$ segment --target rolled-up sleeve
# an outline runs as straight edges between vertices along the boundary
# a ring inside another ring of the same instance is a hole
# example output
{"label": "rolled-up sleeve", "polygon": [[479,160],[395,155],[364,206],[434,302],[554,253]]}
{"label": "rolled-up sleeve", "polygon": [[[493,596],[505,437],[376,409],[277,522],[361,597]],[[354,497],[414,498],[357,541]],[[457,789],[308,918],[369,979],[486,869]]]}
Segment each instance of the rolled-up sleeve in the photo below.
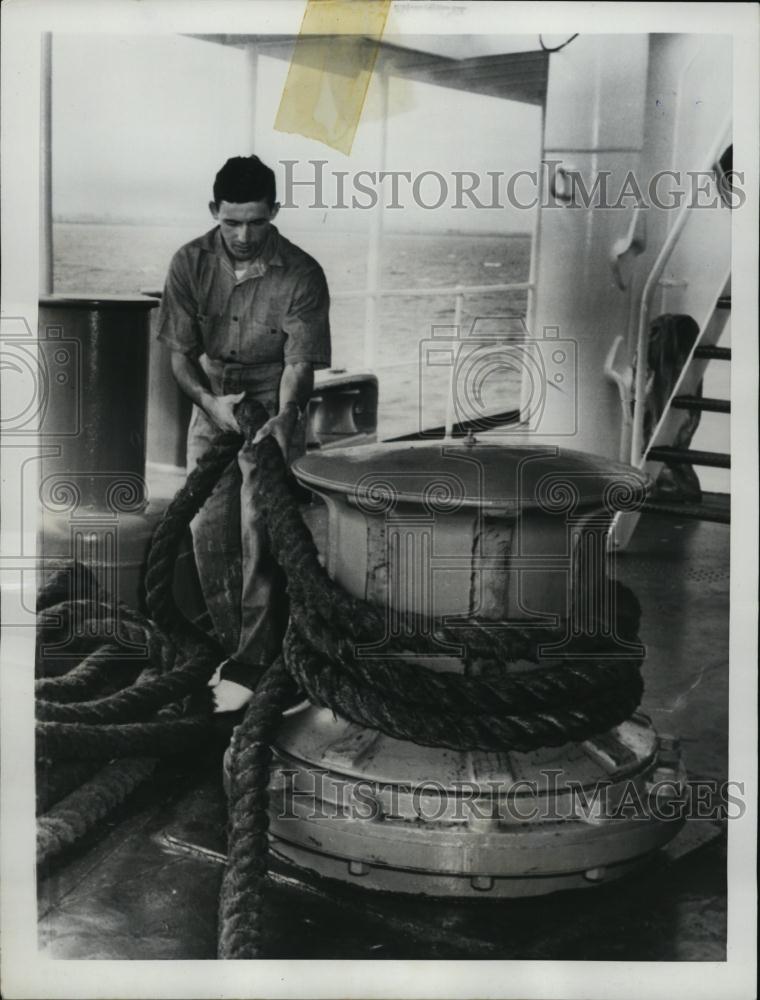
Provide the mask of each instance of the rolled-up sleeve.
{"label": "rolled-up sleeve", "polygon": [[325,276],[321,268],[317,266],[311,268],[301,276],[296,284],[291,302],[282,324],[282,329],[286,336],[284,347],[284,364],[308,362],[316,368],[325,368],[331,365],[331,344],[329,320],[329,293]]}
{"label": "rolled-up sleeve", "polygon": [[197,319],[198,307],[190,278],[190,269],[184,253],[181,249],[172,259],[162,296],[158,320],[158,340],[175,350],[189,355],[198,356],[203,353],[203,346]]}

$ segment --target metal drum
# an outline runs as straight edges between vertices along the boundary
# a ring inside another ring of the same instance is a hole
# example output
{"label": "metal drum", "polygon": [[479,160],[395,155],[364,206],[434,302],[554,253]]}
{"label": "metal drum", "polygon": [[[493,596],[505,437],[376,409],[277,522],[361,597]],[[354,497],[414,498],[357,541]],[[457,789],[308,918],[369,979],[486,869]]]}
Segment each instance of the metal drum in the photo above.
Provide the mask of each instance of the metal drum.
{"label": "metal drum", "polygon": [[42,449],[43,491],[58,491],[60,482],[77,492],[82,505],[103,507],[109,504],[109,494],[135,491],[142,497],[144,485],[149,323],[149,313],[158,303],[146,297],[104,296],[90,298],[57,295],[41,297],[39,312],[39,340],[41,369],[46,381],[47,399],[41,415],[40,440]]}
{"label": "metal drum", "polygon": [[[327,876],[378,890],[449,896],[523,896],[594,884],[623,875],[674,836],[681,825],[671,806],[685,776],[673,740],[659,739],[643,713],[586,742],[531,752],[467,752],[418,746],[352,724],[323,709],[309,707],[286,718],[276,743],[270,823],[274,851],[290,862]],[[463,617],[552,625],[567,620],[567,638],[604,620],[608,591],[605,538],[615,511],[642,502],[648,483],[637,471],[606,459],[558,449],[470,443],[459,444],[383,444],[307,455],[293,466],[300,483],[324,497],[329,513],[328,571],[352,593],[386,607],[386,633],[365,649],[366,656],[383,655],[384,638],[406,628],[406,612],[445,618],[452,623]],[[441,648],[425,665],[449,670],[463,669],[455,650]]]}
{"label": "metal drum", "polygon": [[88,567],[111,597],[133,606],[142,605],[141,584],[145,555],[153,529],[164,508],[166,497],[149,501],[145,480],[146,412],[150,312],[158,302],[141,296],[96,296],[50,295],[39,299],[39,367],[42,401],[39,418],[40,467],[39,488],[41,511],[38,551],[42,578],[52,569],[76,560]]}

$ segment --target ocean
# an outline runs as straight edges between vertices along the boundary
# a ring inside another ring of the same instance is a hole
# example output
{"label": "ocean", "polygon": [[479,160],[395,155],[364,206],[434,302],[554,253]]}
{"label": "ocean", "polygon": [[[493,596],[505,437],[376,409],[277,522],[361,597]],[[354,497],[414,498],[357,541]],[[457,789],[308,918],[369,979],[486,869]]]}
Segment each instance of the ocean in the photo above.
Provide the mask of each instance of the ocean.
{"label": "ocean", "polygon": [[[500,284],[528,281],[531,237],[519,234],[384,233],[381,288],[430,288],[430,296],[383,297],[378,307],[374,370],[380,380],[379,437],[388,437],[444,423],[451,368],[445,364],[446,352],[428,350],[433,334],[436,348],[454,341],[454,295],[435,295],[435,286]],[[55,292],[131,294],[161,289],[173,251],[202,232],[198,227],[58,222],[54,227]],[[282,233],[315,257],[324,268],[332,295],[331,318],[334,368],[365,369],[364,337],[366,304],[361,298],[342,299],[340,293],[361,290],[366,285],[367,234],[317,229],[302,231],[282,226]],[[494,291],[465,295],[460,337],[486,329],[491,333],[514,328],[516,316],[525,315],[528,293]],[[480,395],[476,403],[491,411],[512,408],[519,398],[519,384],[514,373],[495,365],[489,376],[488,405]]]}

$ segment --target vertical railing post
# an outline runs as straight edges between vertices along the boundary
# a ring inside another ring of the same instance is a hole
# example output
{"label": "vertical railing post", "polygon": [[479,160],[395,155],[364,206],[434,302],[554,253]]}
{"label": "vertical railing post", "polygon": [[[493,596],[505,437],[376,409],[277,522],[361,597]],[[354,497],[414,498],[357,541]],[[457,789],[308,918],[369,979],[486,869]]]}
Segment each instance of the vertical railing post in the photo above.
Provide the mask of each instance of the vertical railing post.
{"label": "vertical railing post", "polygon": [[41,34],[41,61],[40,118],[41,122],[40,143],[40,190],[39,221],[39,294],[52,294],[54,279],[53,262],[52,189],[52,36],[49,31]]}
{"label": "vertical railing post", "polygon": [[[535,329],[536,295],[536,286],[540,251],[541,211],[538,206],[543,205],[545,182],[545,171],[542,164],[542,169],[538,171],[538,203],[535,209],[531,240],[527,297],[526,306],[526,324],[529,337],[537,336]],[[544,141],[545,121],[546,117],[545,108],[541,108],[541,127],[542,147]]]}
{"label": "vertical railing post", "polygon": [[[373,208],[370,223],[367,263],[367,295],[365,314],[364,363],[371,370],[375,368],[378,313],[378,305],[382,280],[383,199],[381,194],[377,205]],[[381,172],[385,170],[387,161],[389,76],[388,70],[380,54],[374,74],[380,88],[380,129],[378,159]]]}
{"label": "vertical railing post", "polygon": [[258,47],[254,42],[246,46],[247,85],[250,109],[248,122],[250,153],[256,153],[256,131],[258,84],[258,62],[259,58]]}
{"label": "vertical railing post", "polygon": [[376,340],[378,305],[378,295],[380,288],[382,265],[381,251],[382,235],[382,225],[378,218],[380,209],[376,206],[370,226],[367,262],[367,294],[365,309],[364,365],[373,371],[376,361]]}
{"label": "vertical railing post", "polygon": [[454,321],[455,334],[457,342],[455,353],[451,367],[451,371],[446,402],[446,409],[444,435],[445,439],[451,439],[453,435],[457,372],[457,358],[462,336],[462,323],[464,295],[462,291],[458,291],[455,298]]}

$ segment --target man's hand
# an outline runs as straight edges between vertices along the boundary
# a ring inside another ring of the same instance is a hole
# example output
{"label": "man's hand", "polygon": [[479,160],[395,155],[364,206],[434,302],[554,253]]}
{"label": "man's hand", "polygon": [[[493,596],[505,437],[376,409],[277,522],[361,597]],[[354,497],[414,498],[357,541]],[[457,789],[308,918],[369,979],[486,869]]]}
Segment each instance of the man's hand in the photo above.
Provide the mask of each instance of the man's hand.
{"label": "man's hand", "polygon": [[221,396],[215,396],[209,393],[203,397],[202,407],[211,420],[222,430],[240,433],[240,428],[233,411],[235,406],[244,398],[245,392],[240,393]]}
{"label": "man's hand", "polygon": [[298,408],[294,405],[287,405],[274,417],[269,419],[259,430],[253,440],[252,444],[257,444],[268,435],[272,435],[278,443],[284,457],[287,458],[288,451],[291,439],[298,421]]}

